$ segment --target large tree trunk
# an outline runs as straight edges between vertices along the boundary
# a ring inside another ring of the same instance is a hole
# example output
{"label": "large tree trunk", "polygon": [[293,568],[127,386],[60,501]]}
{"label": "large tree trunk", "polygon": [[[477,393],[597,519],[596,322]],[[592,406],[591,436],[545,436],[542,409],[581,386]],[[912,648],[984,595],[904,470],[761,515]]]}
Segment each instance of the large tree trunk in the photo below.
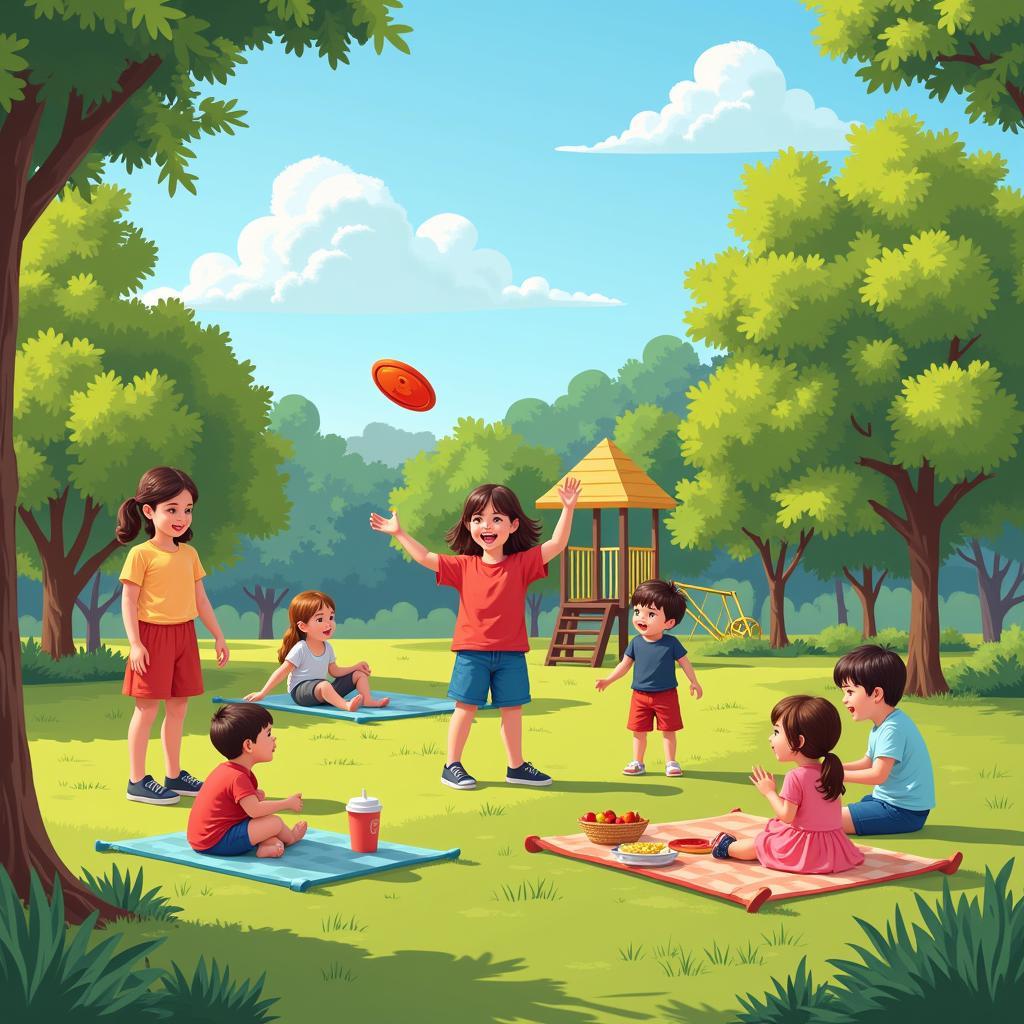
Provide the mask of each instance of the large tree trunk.
{"label": "large tree trunk", "polygon": [[788,566],[786,564],[788,542],[779,542],[779,553],[777,558],[773,558],[771,549],[772,539],[766,540],[742,527],[743,532],[751,539],[760,554],[769,589],[770,619],[769,641],[772,648],[779,648],[788,646],[790,642],[786,632],[785,619],[785,587],[814,533],[813,528],[808,531],[801,530],[798,546]]}
{"label": "large tree trunk", "polygon": [[867,639],[877,634],[877,628],[875,608],[882,584],[887,575],[887,570],[882,572],[877,581],[873,583],[873,567],[869,565],[863,565],[861,569],[862,575],[860,579],[854,576],[847,567],[843,566],[844,576],[849,580],[855,591],[861,604],[862,612],[862,636]]}
{"label": "large tree trunk", "polygon": [[275,596],[276,587],[263,588],[260,584],[256,584],[252,593],[243,586],[244,593],[256,604],[259,618],[258,627],[258,639],[274,639],[273,617],[277,608],[289,591],[289,588],[284,588]]}
{"label": "large tree trunk", "polygon": [[982,626],[983,642],[996,642],[1000,640],[1005,616],[1016,605],[1024,602],[1024,592],[1017,594],[1024,579],[1024,561],[1020,561],[1014,579],[1007,592],[1003,595],[1003,585],[1013,564],[1013,559],[1005,559],[1001,565],[999,552],[993,552],[992,571],[988,570],[980,542],[975,538],[969,543],[973,558],[961,548],[957,552],[960,557],[975,567],[977,576]]}
{"label": "large tree trunk", "polygon": [[897,531],[907,544],[910,563],[911,587],[911,614],[906,693],[918,696],[930,696],[948,692],[939,657],[939,561],[941,528],[945,519],[962,498],[991,475],[980,472],[974,479],[956,482],[941,501],[936,502],[934,467],[925,459],[917,471],[917,488],[906,468],[862,456],[859,463],[886,476],[895,484],[904,513],[902,517],[874,500],[868,503],[883,520]]}
{"label": "large tree trunk", "polygon": [[39,87],[26,84],[25,98],[13,104],[0,130],[0,748],[5,761],[0,777],[0,860],[21,899],[28,900],[30,873],[35,872],[49,892],[56,875],[62,883],[67,919],[78,924],[96,908],[105,919],[126,914],[100,900],[68,870],[52,846],[43,822],[35,790],[25,725],[24,698],[21,682],[16,578],[17,574],[15,528],[18,478],[13,439],[14,367],[18,320],[18,293],[27,186],[33,151],[43,107],[37,100]]}
{"label": "large tree trunk", "polygon": [[848,625],[849,621],[847,607],[845,601],[844,585],[842,579],[837,577],[834,581],[834,585],[837,608],[837,625]]}
{"label": "large tree trunk", "polygon": [[91,652],[99,649],[102,643],[101,628],[102,618],[113,603],[120,596],[122,588],[120,584],[115,587],[110,597],[104,602],[99,602],[100,572],[94,575],[90,592],[88,605],[76,597],[75,604],[86,618],[86,651]]}
{"label": "large tree trunk", "polygon": [[81,520],[70,548],[65,550],[65,515],[69,493],[67,486],[58,497],[49,499],[49,536],[45,533],[34,512],[20,505],[17,512],[35,542],[43,572],[43,612],[41,646],[55,660],[75,654],[72,626],[72,618],[76,600],[89,578],[98,572],[100,566],[120,545],[113,537],[79,567],[79,563],[90,540],[94,523],[102,508],[86,496]]}
{"label": "large tree trunk", "polygon": [[542,609],[543,597],[542,593],[527,593],[526,600],[530,613],[530,618],[529,637],[534,638],[539,635],[539,617]]}

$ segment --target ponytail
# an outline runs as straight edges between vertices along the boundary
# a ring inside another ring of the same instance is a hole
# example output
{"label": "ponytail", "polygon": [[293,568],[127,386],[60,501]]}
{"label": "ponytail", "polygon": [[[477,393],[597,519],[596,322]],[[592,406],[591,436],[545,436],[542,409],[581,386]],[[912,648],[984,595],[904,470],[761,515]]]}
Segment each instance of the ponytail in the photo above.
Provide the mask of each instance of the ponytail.
{"label": "ponytail", "polygon": [[142,526],[142,518],[140,506],[133,496],[124,501],[118,509],[115,536],[118,543],[122,545],[127,544],[137,536]]}
{"label": "ponytail", "polygon": [[305,635],[300,630],[297,625],[291,624],[285,634],[277,653],[277,659],[279,663],[283,663],[287,655],[298,642],[305,639]]}
{"label": "ponytail", "polygon": [[843,764],[840,758],[833,752],[829,752],[823,755],[820,780],[816,788],[822,793],[827,801],[834,801],[841,795],[845,793]]}

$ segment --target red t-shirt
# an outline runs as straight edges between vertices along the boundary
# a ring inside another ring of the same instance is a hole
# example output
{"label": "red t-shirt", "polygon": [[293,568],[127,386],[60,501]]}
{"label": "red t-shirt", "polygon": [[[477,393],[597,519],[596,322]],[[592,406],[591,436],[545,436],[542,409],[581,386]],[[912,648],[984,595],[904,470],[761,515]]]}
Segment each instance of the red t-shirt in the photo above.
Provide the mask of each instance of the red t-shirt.
{"label": "red t-shirt", "polygon": [[543,559],[540,546],[534,546],[525,551],[509,555],[499,564],[486,564],[479,555],[440,555],[436,578],[439,585],[452,586],[459,591],[460,602],[451,650],[506,651],[529,651],[525,619],[525,594],[530,583],[547,576],[548,568]]}
{"label": "red t-shirt", "polygon": [[239,803],[245,797],[256,794],[258,786],[256,778],[250,770],[231,760],[217,766],[206,779],[194,801],[188,820],[187,837],[190,846],[198,852],[214,847],[232,826],[249,817]]}

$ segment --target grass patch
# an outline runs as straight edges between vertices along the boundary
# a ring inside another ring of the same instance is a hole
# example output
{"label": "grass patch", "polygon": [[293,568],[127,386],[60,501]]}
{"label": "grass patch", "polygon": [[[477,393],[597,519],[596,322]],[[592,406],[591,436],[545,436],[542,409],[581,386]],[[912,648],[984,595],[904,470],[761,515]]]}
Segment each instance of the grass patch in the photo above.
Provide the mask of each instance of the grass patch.
{"label": "grass patch", "polygon": [[736,957],[739,964],[748,965],[761,965],[765,962],[759,947],[748,941],[745,947],[737,947]]}
{"label": "grass patch", "polygon": [[326,758],[321,760],[320,764],[325,767],[344,766],[355,766],[359,763],[352,758],[344,757],[339,757],[335,758]]}
{"label": "grass patch", "polygon": [[742,708],[742,705],[736,702],[720,702],[709,706],[705,709],[709,711],[734,710]]}
{"label": "grass patch", "polygon": [[328,732],[318,732],[311,734],[310,739],[313,740],[333,740],[338,738],[336,734]]}
{"label": "grass patch", "polygon": [[789,946],[798,946],[803,944],[802,938],[787,929],[784,922],[768,933],[762,933],[762,937],[766,946],[777,948]]}
{"label": "grass patch", "polygon": [[486,802],[481,805],[479,811],[480,815],[485,817],[498,816],[503,816],[506,812],[506,807]]}
{"label": "grass patch", "polygon": [[58,787],[82,791],[106,790],[108,787],[102,783],[83,780],[72,782],[62,780],[58,782]]}
{"label": "grass patch", "polygon": [[710,949],[705,947],[704,951],[707,962],[715,966],[727,966],[734,963],[730,945],[726,945],[720,948],[716,939]]}
{"label": "grass patch", "polygon": [[105,712],[105,716],[108,720],[115,721],[123,719],[125,715],[124,711],[118,707]]}
{"label": "grass patch", "polygon": [[990,768],[983,768],[979,770],[978,775],[980,779],[987,780],[992,780],[1001,779],[1009,777],[1009,772],[999,768],[997,764]]}
{"label": "grass patch", "polygon": [[512,848],[510,845],[505,845],[497,848],[497,855],[503,857],[511,856]]}
{"label": "grass patch", "polygon": [[635,962],[644,959],[645,955],[643,945],[639,945],[635,947],[631,943],[624,947],[619,947],[619,954],[621,960],[629,962]]}
{"label": "grass patch", "polygon": [[353,974],[351,970],[338,962],[334,962],[327,967],[320,970],[322,977],[325,982],[331,982],[336,981],[351,982],[355,980],[357,976]]}
{"label": "grass patch", "polygon": [[366,931],[368,926],[360,924],[353,914],[347,920],[340,914],[337,913],[324,918],[321,923],[321,931],[324,933],[332,933],[344,931],[359,933]]}
{"label": "grass patch", "polygon": [[508,902],[541,901],[556,901],[562,898],[557,889],[551,881],[546,879],[539,879],[535,881],[525,881],[516,886],[504,885],[493,897],[497,900],[503,899]]}
{"label": "grass patch", "polygon": [[371,729],[362,729],[360,735],[360,737],[365,740],[375,740],[379,738],[379,734]]}
{"label": "grass patch", "polygon": [[1005,810],[1013,807],[1014,803],[1004,796],[999,796],[986,799],[986,804],[990,809],[999,810]]}

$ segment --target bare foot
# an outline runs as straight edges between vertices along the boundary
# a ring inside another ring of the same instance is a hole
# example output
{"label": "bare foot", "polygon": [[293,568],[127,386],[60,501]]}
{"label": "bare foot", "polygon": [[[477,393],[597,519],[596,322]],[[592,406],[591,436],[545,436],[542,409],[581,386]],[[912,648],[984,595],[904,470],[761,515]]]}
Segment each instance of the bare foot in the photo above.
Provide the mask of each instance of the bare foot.
{"label": "bare foot", "polygon": [[300,820],[291,828],[291,839],[287,845],[291,845],[301,840],[306,834],[308,827],[308,822],[304,820]]}
{"label": "bare foot", "polygon": [[383,708],[388,706],[390,702],[390,698],[384,697],[379,700],[375,706]]}
{"label": "bare foot", "polygon": [[349,700],[346,709],[348,711],[355,711],[363,704],[363,698],[361,694],[357,694]]}
{"label": "bare foot", "polygon": [[284,852],[284,843],[275,837],[261,843],[257,848],[257,856],[261,858],[277,858],[282,856]]}

